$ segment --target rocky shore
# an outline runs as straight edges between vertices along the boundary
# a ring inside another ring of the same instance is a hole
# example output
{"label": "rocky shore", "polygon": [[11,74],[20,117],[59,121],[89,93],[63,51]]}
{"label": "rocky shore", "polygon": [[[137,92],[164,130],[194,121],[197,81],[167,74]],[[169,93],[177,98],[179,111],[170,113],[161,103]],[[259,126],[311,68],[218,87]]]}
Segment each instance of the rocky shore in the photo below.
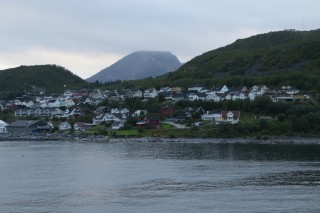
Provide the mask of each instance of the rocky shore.
{"label": "rocky shore", "polygon": [[55,133],[49,134],[51,133],[45,134],[27,134],[23,133],[25,134],[1,134],[0,137],[0,141],[79,141],[81,140],[91,142],[101,141],[102,142],[108,142],[109,138],[108,136],[98,135],[91,135],[93,136],[87,135],[78,135]]}
{"label": "rocky shore", "polygon": [[300,137],[282,137],[277,136],[265,138],[233,138],[162,138],[152,137],[130,138],[123,138],[113,137],[101,135],[86,135],[53,133],[51,134],[0,134],[0,141],[60,141],[77,142],[98,143],[121,142],[172,142],[195,143],[208,143],[231,144],[315,144],[320,145],[320,138]]}

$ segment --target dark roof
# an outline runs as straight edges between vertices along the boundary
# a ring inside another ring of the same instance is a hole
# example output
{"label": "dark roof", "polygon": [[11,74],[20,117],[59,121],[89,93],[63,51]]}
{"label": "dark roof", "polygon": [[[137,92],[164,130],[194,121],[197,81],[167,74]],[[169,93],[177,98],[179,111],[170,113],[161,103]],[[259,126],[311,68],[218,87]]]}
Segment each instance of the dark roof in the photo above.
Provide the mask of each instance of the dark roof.
{"label": "dark roof", "polygon": [[44,130],[50,130],[53,128],[51,126],[47,125],[43,126],[37,126],[37,129]]}
{"label": "dark roof", "polygon": [[18,120],[8,125],[8,127],[30,127],[43,126],[48,125],[44,122],[39,120]]}
{"label": "dark roof", "polygon": [[88,98],[90,97],[86,96],[82,96],[79,100],[78,98],[78,102],[81,103],[85,102],[87,99]]}

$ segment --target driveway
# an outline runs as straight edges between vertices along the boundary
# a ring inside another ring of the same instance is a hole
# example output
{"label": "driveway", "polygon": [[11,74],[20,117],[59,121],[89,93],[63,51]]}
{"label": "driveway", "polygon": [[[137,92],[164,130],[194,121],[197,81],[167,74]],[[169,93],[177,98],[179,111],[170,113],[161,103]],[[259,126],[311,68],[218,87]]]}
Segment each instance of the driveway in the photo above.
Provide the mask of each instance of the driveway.
{"label": "driveway", "polygon": [[165,122],[161,122],[164,123],[169,124],[174,126],[179,129],[184,129],[189,128],[184,125],[178,124],[173,122],[167,121],[163,121]]}

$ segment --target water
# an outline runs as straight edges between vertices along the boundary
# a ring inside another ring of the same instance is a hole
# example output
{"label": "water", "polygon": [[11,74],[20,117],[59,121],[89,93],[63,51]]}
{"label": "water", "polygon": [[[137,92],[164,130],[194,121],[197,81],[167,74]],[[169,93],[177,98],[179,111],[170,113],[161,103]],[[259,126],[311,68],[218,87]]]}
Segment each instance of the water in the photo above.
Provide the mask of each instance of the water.
{"label": "water", "polygon": [[170,142],[148,143],[134,143],[126,142],[99,144],[60,142],[18,142],[0,142],[0,212],[115,212],[320,212],[320,145],[264,145],[242,144],[188,143],[174,143]]}

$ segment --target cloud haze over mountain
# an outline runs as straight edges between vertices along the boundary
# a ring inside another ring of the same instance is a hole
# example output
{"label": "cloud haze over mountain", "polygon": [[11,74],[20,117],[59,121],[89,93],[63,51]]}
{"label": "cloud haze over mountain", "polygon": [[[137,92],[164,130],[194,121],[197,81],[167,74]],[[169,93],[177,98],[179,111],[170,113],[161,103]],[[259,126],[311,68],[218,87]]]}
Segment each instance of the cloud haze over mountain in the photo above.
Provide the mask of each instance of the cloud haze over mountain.
{"label": "cloud haze over mountain", "polygon": [[121,0],[117,1],[105,0],[80,1],[72,0],[41,1],[37,0],[9,0],[0,1],[0,69],[22,65],[41,64],[58,64],[65,67],[81,77],[86,78],[130,53],[139,50],[149,50],[170,51],[176,54],[180,61],[184,62],[202,53],[225,45],[232,42],[238,38],[243,38],[259,33],[287,29],[307,30],[319,28],[320,13],[317,11],[320,6],[320,1],[314,0],[303,1],[297,0],[263,0],[259,1],[249,0],[240,1],[236,0],[215,1],[209,0]]}

